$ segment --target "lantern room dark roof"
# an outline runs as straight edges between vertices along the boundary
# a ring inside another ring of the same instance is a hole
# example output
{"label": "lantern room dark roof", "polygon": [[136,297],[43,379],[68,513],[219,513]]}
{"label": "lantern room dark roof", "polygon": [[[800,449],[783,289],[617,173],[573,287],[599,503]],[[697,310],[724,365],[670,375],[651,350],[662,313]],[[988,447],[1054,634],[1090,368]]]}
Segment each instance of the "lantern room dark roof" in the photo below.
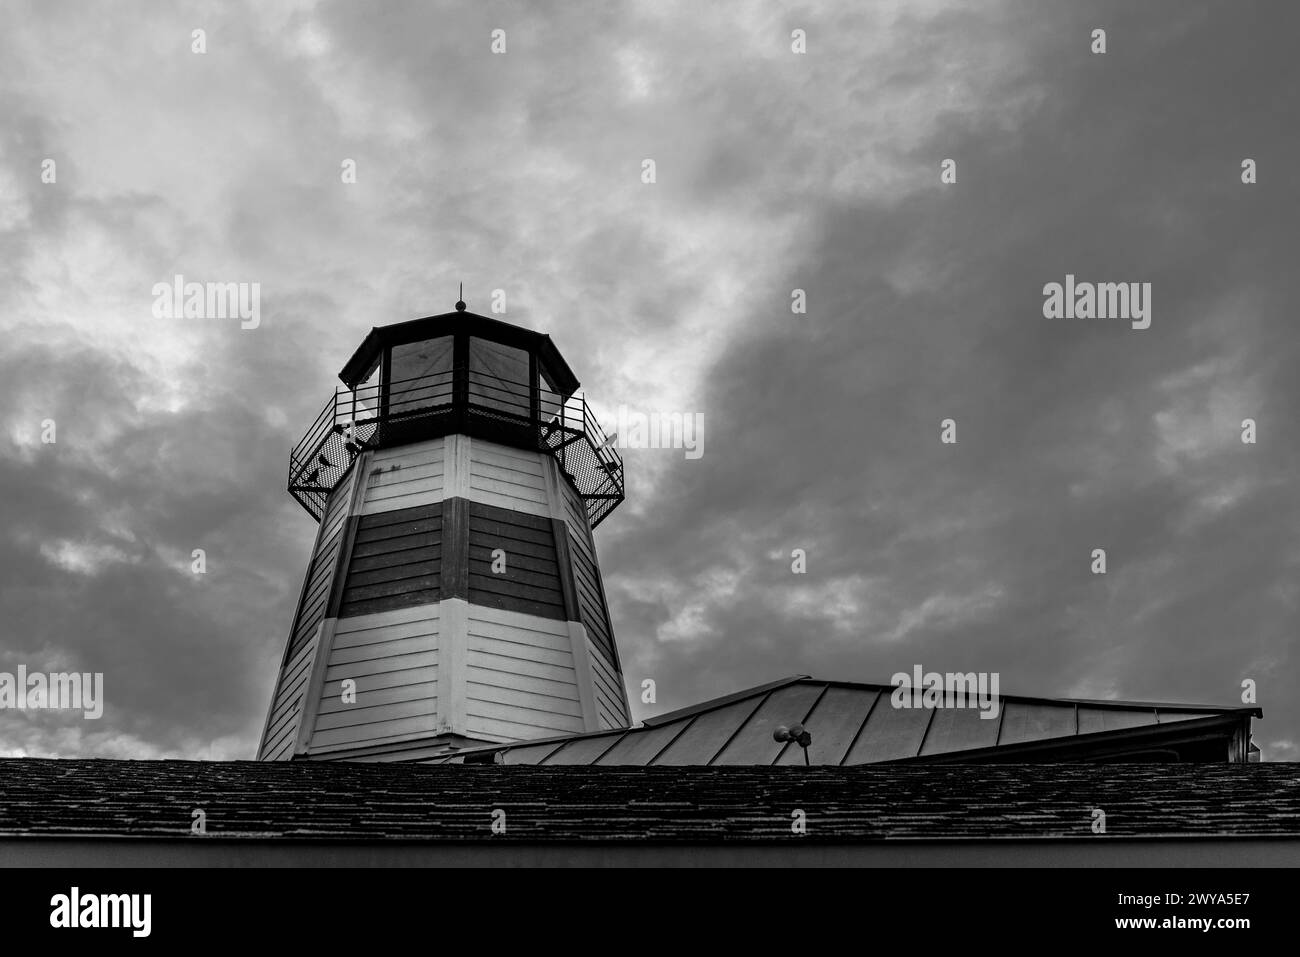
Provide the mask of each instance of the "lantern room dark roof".
{"label": "lantern room dark roof", "polygon": [[[899,840],[1068,838],[1085,842],[1140,837],[1300,837],[1300,764],[1153,764],[933,765],[834,767],[541,767],[293,762],[233,762],[0,758],[0,838],[157,838],[192,841],[193,809],[204,809],[207,839],[366,842],[720,842],[791,841],[791,808],[807,814],[807,841],[872,842]],[[1106,835],[1093,834],[1090,807],[1105,808]],[[507,834],[491,835],[494,808],[507,813]]]}
{"label": "lantern room dark roof", "polygon": [[987,720],[974,708],[893,708],[890,699],[894,686],[794,676],[643,720],[642,726],[473,748],[438,759],[449,762],[493,761],[509,765],[651,765],[803,765],[805,756],[796,744],[774,740],[776,727],[803,724],[813,736],[807,755],[809,764],[837,766],[880,763],[987,762],[1090,760],[1156,760],[1156,754],[1209,754],[1228,761],[1228,741],[1240,732],[1248,733],[1250,719],[1263,716],[1259,707],[1059,699],[1000,694],[998,715]]}
{"label": "lantern room dark roof", "polygon": [[338,376],[351,389],[370,372],[385,348],[399,344],[424,340],[465,332],[489,340],[527,350],[540,358],[555,388],[566,396],[573,394],[581,384],[548,335],[469,312],[456,311],[449,313],[372,328]]}

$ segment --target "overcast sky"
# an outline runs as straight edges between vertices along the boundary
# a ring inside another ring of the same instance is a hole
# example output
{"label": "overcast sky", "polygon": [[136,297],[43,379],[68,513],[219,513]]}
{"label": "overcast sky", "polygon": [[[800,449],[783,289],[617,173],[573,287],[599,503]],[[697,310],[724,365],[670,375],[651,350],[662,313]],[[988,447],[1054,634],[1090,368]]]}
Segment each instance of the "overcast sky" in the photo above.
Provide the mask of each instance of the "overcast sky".
{"label": "overcast sky", "polygon": [[[105,716],[0,711],[0,755],[252,758],[315,531],[284,488],[287,454],[335,387],[337,372],[370,327],[450,310],[462,279],[471,311],[489,313],[492,289],[506,290],[509,321],[550,333],[607,423],[619,407],[703,414],[705,455],[626,449],[628,499],[595,533],[619,646],[638,718],[796,673],[879,682],[910,669],[999,671],[1003,693],[1239,705],[1243,679],[1259,683],[1257,738],[1268,760],[1300,759],[1300,506],[1300,338],[1296,255],[1300,8],[1293,3],[609,3],[3,3],[0,64],[0,669],[104,671]],[[1043,287],[1070,274],[1085,282],[1151,282],[1151,324],[1043,317]],[[261,283],[261,321],[154,318],[152,287],[178,274],[197,281]],[[638,686],[655,678],[658,704],[641,705]],[[791,314],[794,288],[807,291],[808,314]],[[1093,548],[1107,550],[1107,574],[1091,573]],[[1242,184],[1242,159],[1256,160],[1258,183]],[[942,419],[955,419],[957,443],[940,443]],[[206,550],[207,574],[191,573],[193,549]],[[791,573],[795,548],[807,550],[807,574]],[[1257,420],[1257,443],[1241,442],[1244,418]],[[792,30],[806,30],[807,54],[792,53]],[[506,31],[506,53],[490,52],[492,30]],[[939,181],[944,159],[956,161],[956,183]],[[1095,28],[1106,29],[1106,54],[1091,52]],[[342,183],[343,160],[356,161],[356,184]]]}

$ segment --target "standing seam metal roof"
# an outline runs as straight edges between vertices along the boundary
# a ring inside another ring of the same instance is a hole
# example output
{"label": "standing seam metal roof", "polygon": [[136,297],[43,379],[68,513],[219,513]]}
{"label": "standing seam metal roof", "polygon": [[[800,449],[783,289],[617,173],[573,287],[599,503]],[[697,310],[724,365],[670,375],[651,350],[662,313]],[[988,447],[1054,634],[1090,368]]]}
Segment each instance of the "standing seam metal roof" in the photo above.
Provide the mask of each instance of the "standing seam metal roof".
{"label": "standing seam metal roof", "polygon": [[897,708],[890,705],[895,686],[818,680],[805,676],[794,676],[645,720],[640,727],[478,748],[442,759],[458,762],[477,754],[481,760],[493,755],[503,764],[687,766],[804,764],[804,755],[797,745],[775,741],[772,732],[780,725],[804,724],[814,737],[807,754],[810,764],[838,766],[931,759],[961,754],[981,757],[1019,749],[1087,741],[1099,743],[1146,732],[1156,736],[1174,726],[1191,733],[1262,715],[1260,708],[999,696],[996,717],[986,718],[972,707]]}

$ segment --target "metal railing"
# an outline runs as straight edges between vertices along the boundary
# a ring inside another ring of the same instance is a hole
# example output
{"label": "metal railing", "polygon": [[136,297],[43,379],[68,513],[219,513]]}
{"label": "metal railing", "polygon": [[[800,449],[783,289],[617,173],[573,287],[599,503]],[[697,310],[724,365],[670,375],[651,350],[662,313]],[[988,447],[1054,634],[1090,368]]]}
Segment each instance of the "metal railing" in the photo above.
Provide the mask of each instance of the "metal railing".
{"label": "metal railing", "polygon": [[317,521],[322,517],[329,495],[362,451],[460,432],[551,454],[585,503],[591,528],[596,526],[624,499],[623,464],[581,395],[567,397],[476,371],[462,369],[351,389],[338,388],[309,429],[289,453],[288,490]]}

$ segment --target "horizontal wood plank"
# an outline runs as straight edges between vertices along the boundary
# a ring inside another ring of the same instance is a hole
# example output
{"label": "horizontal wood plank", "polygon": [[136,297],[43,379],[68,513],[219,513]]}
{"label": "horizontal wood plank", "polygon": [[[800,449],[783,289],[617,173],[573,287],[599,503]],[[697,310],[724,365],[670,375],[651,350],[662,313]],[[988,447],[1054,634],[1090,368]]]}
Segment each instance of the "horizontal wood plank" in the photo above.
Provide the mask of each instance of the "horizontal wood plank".
{"label": "horizontal wood plank", "polygon": [[436,667],[438,663],[437,651],[423,650],[344,662],[332,663],[328,666],[325,677],[327,683],[347,678],[360,679],[376,675],[393,673],[427,667]]}
{"label": "horizontal wood plank", "polygon": [[359,693],[363,691],[370,692],[407,687],[415,685],[437,684],[438,670],[436,664],[417,668],[413,668],[366,676],[360,679],[334,679],[323,683],[321,700],[323,708],[328,698],[340,699],[343,692],[343,680],[350,680],[354,682]]}
{"label": "horizontal wood plank", "polygon": [[[420,716],[433,717],[436,713],[436,695],[427,694],[419,697],[388,703],[365,703],[359,695],[357,704],[319,714],[316,720],[316,732],[333,729],[382,723],[386,725],[402,719]],[[386,728],[383,733],[392,733]]]}
{"label": "horizontal wood plank", "polygon": [[316,730],[312,736],[311,743],[312,750],[347,745],[356,745],[380,742],[415,733],[435,733],[435,716],[431,714],[422,714],[417,716],[343,728]]}

